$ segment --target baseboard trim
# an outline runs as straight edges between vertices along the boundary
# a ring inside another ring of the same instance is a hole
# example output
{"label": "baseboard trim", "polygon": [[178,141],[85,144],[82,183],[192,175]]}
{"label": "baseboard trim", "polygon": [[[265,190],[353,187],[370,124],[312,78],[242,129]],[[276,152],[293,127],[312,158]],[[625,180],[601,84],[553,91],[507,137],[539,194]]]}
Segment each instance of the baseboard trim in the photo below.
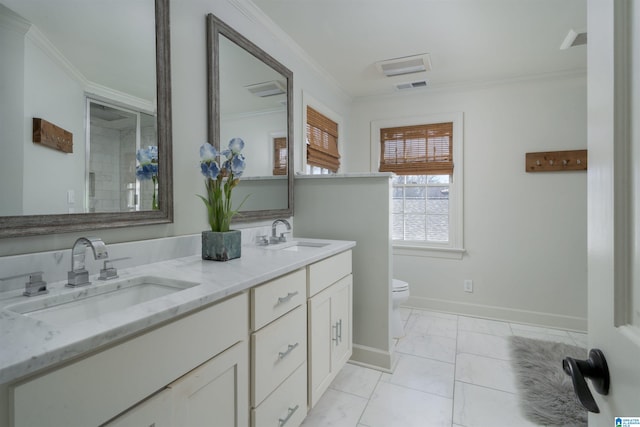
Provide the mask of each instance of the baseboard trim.
{"label": "baseboard trim", "polygon": [[386,351],[379,349],[361,345],[353,344],[353,351],[349,363],[382,371],[384,372],[391,373],[392,369],[394,356],[392,352]]}
{"label": "baseboard trim", "polygon": [[532,325],[545,327],[558,328],[582,332],[587,331],[587,319],[581,317],[569,316],[552,313],[531,311],[525,310],[502,307],[468,303],[430,298],[410,296],[408,301],[404,305],[405,307],[432,310],[456,314],[481,317],[491,319]]}

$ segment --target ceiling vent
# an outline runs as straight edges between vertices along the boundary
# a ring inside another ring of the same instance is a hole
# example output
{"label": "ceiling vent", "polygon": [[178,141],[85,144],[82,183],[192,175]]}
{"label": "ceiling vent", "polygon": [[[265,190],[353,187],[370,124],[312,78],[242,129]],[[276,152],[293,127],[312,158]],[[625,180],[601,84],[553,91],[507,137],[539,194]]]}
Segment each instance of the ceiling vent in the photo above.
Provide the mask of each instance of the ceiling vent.
{"label": "ceiling vent", "polygon": [[427,88],[430,87],[430,82],[427,80],[418,80],[420,81],[409,82],[399,83],[394,85],[394,86],[397,91],[401,91],[413,89]]}
{"label": "ceiling vent", "polygon": [[254,95],[260,97],[266,97],[278,95],[286,93],[286,87],[283,82],[277,80],[273,80],[275,81],[266,82],[245,86],[246,89]]}
{"label": "ceiling vent", "polygon": [[431,70],[430,54],[422,54],[418,55],[381,61],[376,63],[378,70],[386,76],[390,77],[427,71]]}
{"label": "ceiling vent", "polygon": [[565,38],[563,42],[560,47],[561,50],[565,50],[572,47],[583,45],[587,45],[587,32],[581,32],[579,33],[571,29]]}

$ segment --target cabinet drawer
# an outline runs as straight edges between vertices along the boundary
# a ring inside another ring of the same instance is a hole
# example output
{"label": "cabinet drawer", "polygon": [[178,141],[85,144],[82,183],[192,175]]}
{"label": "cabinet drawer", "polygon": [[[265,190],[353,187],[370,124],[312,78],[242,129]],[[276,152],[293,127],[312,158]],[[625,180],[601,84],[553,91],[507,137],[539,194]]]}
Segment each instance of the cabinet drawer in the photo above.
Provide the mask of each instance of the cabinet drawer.
{"label": "cabinet drawer", "polygon": [[252,406],[256,407],[287,377],[306,360],[306,350],[307,346],[306,336],[307,326],[306,305],[301,305],[290,313],[273,322],[259,331],[252,334],[252,367],[251,371],[253,387],[252,392]]}
{"label": "cabinet drawer", "polygon": [[308,275],[309,297],[314,295],[352,272],[352,253],[350,250],[313,264],[308,267]]}
{"label": "cabinet drawer", "polygon": [[307,412],[307,366],[304,362],[301,366],[296,369],[292,375],[288,378],[270,395],[256,408],[252,410],[252,427],[273,426],[290,427],[295,427],[300,425],[306,416]]}
{"label": "cabinet drawer", "polygon": [[256,331],[306,301],[306,281],[305,270],[302,269],[257,287],[251,289],[251,298],[252,312],[251,324],[252,330]]}

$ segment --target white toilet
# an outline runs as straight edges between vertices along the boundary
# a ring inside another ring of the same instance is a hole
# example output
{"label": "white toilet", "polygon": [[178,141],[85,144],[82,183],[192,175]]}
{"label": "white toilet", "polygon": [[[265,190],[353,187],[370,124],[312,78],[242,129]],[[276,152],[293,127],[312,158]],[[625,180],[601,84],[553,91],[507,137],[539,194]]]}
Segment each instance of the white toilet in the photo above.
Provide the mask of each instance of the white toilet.
{"label": "white toilet", "polygon": [[391,326],[392,338],[399,338],[405,336],[404,327],[400,311],[400,305],[406,302],[409,297],[409,285],[407,282],[397,279],[392,279],[392,303]]}

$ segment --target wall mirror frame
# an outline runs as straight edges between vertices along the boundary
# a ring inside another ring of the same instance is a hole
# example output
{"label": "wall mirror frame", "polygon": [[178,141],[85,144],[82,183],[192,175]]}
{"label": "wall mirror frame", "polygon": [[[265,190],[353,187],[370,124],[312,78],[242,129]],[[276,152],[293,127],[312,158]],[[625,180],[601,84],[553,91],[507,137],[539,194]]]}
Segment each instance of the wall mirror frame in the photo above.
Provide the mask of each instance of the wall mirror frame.
{"label": "wall mirror frame", "polygon": [[0,217],[0,238],[70,232],[168,223],[173,223],[172,141],[170,60],[170,39],[169,0],[155,0],[156,64],[157,110],[158,166],[158,196],[159,210],[107,213],[84,213],[41,215],[7,216]]}
{"label": "wall mirror frame", "polygon": [[293,186],[294,182],[293,151],[293,113],[292,109],[293,101],[293,73],[287,68],[241,34],[212,14],[208,14],[206,18],[207,54],[208,120],[207,136],[209,141],[219,150],[221,141],[220,121],[221,115],[220,78],[220,36],[223,36],[281,75],[286,81],[286,122],[287,151],[288,155],[287,164],[287,186],[286,186],[288,206],[282,209],[269,209],[240,211],[233,219],[234,223],[272,219],[292,216],[294,212],[294,198]]}

